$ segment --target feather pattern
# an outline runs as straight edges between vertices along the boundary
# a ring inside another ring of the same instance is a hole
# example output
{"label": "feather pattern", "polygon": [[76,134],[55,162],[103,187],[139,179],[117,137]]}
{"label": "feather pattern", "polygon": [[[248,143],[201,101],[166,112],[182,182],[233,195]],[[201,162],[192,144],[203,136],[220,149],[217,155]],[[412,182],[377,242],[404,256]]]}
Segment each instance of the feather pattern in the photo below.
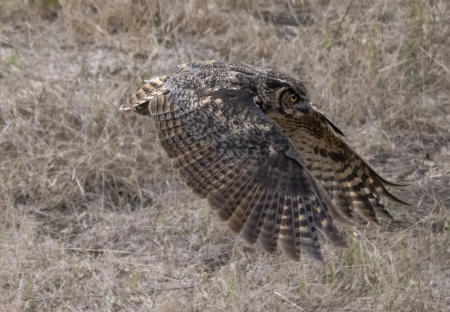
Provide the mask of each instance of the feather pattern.
{"label": "feather pattern", "polygon": [[289,123],[289,127],[283,129],[299,152],[305,156],[305,164],[315,178],[321,183],[332,198],[342,214],[351,219],[356,211],[363,217],[371,222],[378,223],[378,217],[392,218],[380,199],[381,194],[392,200],[408,205],[407,203],[388,192],[386,186],[404,186],[385,180],[347,144],[339,133],[335,131],[333,127],[329,126],[329,121],[317,110],[312,110],[301,118],[289,122],[278,120],[281,126]]}
{"label": "feather pattern", "polygon": [[403,202],[387,191],[386,186],[396,186],[382,178],[351,148],[342,139],[342,132],[328,119],[310,104],[305,87],[298,81],[278,72],[265,70],[242,64],[227,64],[211,61],[180,65],[172,75],[158,77],[148,82],[132,96],[122,102],[121,110],[132,110],[152,117],[161,144],[187,184],[195,193],[204,198],[233,232],[242,234],[243,238],[251,243],[258,242],[265,251],[274,252],[278,246],[287,257],[294,260],[300,260],[301,251],[305,251],[317,259],[322,259],[319,241],[319,233],[338,246],[346,246],[333,221],[351,224],[355,211],[372,222],[378,222],[377,215],[390,216],[380,200],[381,196]]}

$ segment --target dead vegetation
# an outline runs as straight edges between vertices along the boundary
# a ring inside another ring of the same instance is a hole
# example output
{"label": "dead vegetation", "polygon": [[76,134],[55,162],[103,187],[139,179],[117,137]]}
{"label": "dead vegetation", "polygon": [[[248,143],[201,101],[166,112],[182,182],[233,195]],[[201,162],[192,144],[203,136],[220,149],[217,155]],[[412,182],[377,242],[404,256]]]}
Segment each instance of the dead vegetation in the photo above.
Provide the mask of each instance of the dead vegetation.
{"label": "dead vegetation", "polygon": [[[3,0],[0,7],[0,311],[430,311],[446,311],[450,303],[450,95],[450,5],[446,0],[370,1],[203,1]],[[361,225],[357,231],[348,234],[349,249],[339,250],[324,245],[326,264],[313,263],[306,255],[301,263],[293,263],[282,257],[268,255],[232,236],[202,201],[190,194],[173,170],[157,142],[152,123],[133,114],[119,114],[118,101],[126,88],[156,74],[170,72],[177,63],[207,59],[247,63],[278,68],[305,80],[317,105],[342,127],[350,142],[389,179],[411,183],[400,195],[412,202],[413,207],[387,206],[397,221],[386,226]]]}

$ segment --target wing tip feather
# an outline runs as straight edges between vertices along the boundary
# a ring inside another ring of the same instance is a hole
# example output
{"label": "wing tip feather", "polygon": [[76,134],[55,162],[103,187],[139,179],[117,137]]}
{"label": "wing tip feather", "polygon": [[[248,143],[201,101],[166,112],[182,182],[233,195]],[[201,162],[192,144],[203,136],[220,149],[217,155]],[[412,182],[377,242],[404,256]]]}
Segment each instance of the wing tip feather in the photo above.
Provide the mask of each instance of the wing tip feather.
{"label": "wing tip feather", "polygon": [[[149,101],[158,96],[167,93],[168,90],[164,87],[165,83],[168,78],[169,77],[166,75],[154,77],[150,80],[145,80],[145,83],[133,94],[131,94],[130,86],[125,92],[120,101],[119,111],[128,111],[139,107],[146,104],[148,105]],[[138,112],[144,111],[146,109],[139,110],[138,108],[137,111]]]}
{"label": "wing tip feather", "polygon": [[382,193],[388,198],[391,200],[409,207],[413,205],[412,204],[401,199],[393,194],[387,190],[385,183],[380,183],[382,189]]}

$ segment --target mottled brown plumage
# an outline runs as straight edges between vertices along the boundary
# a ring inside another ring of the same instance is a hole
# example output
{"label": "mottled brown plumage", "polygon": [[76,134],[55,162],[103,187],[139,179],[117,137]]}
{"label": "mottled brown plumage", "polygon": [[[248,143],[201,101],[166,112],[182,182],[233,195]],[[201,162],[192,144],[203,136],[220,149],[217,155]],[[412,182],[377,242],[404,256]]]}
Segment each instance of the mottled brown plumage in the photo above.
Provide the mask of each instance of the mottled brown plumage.
{"label": "mottled brown plumage", "polygon": [[380,200],[381,195],[399,202],[405,203],[387,191],[386,186],[399,186],[383,179],[351,148],[344,141],[342,132],[311,104],[305,88],[302,83],[286,75],[242,64],[227,64],[212,61],[180,65],[174,73],[156,78],[145,84],[137,93],[122,104],[121,110],[133,110],[153,118],[162,145],[189,187],[202,198],[207,198],[210,205],[235,233],[240,233],[250,244],[258,241],[265,250],[273,253],[277,245],[290,259],[299,260],[301,250],[305,250],[321,260],[318,232],[341,247],[346,245],[335,225],[335,220],[352,225],[355,211],[368,220],[378,223],[378,215],[391,217]]}

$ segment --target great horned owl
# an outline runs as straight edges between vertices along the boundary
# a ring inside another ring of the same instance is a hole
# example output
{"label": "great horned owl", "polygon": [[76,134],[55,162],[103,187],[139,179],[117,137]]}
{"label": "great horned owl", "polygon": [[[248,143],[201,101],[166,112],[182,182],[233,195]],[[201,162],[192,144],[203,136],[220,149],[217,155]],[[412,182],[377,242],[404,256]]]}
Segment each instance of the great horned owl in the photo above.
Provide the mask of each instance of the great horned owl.
{"label": "great horned owl", "polygon": [[335,225],[335,221],[352,225],[355,213],[377,224],[379,215],[390,216],[380,199],[381,195],[398,202],[408,204],[390,193],[385,186],[402,186],[383,179],[343,140],[343,133],[311,103],[304,85],[299,81],[279,72],[261,69],[243,64],[229,64],[213,61],[179,65],[174,73],[153,79],[140,88],[136,94],[122,103],[121,110],[134,110],[141,114],[151,116],[155,123],[160,142],[189,187],[202,198],[206,198],[209,204],[229,226],[233,232],[240,233],[250,244],[258,241],[267,252],[275,252],[277,244],[288,258],[299,261],[301,249],[322,260],[318,237],[318,231],[337,245],[346,246]]}

